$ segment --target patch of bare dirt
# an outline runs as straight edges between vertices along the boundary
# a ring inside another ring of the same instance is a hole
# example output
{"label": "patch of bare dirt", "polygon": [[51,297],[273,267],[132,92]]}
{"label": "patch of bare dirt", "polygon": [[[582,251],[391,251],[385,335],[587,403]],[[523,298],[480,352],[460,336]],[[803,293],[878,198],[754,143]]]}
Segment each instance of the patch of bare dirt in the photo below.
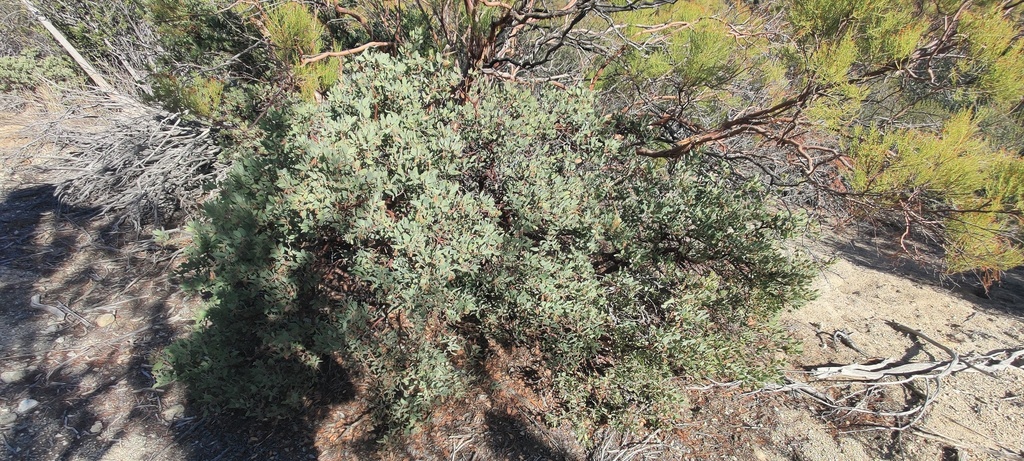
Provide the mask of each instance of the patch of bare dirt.
{"label": "patch of bare dirt", "polygon": [[28,104],[23,112],[0,116],[4,159],[0,187],[0,320],[6,329],[0,339],[0,372],[4,373],[0,388],[0,433],[3,437],[3,459],[139,459],[140,455],[160,448],[155,440],[148,444],[140,442],[170,429],[158,416],[168,397],[146,390],[153,382],[148,370],[149,355],[173,337],[177,323],[186,322],[176,307],[189,305],[166,285],[167,252],[148,241],[116,248],[116,236],[104,236],[101,223],[83,224],[93,210],[61,208],[53,196],[54,186],[41,167],[53,153],[52,147],[37,141],[41,128],[50,121],[44,104]]}
{"label": "patch of bare dirt", "polygon": [[[832,365],[863,364],[889,357],[895,364],[950,361],[949,353],[931,342],[893,328],[887,322],[892,321],[918,331],[966,359],[995,352],[1024,349],[1024,270],[1011,271],[989,297],[969,279],[939,283],[939,278],[910,261],[894,259],[871,244],[849,240],[831,246],[838,259],[823,272],[815,284],[821,297],[800,310],[783,315],[783,323],[802,344],[803,353],[791,359],[794,372]],[[935,396],[911,429],[900,431],[883,430],[875,425],[897,425],[907,421],[851,411],[838,411],[816,405],[813,399],[800,398],[806,405],[795,404],[778,411],[779,429],[773,436],[770,459],[965,459],[1024,459],[1024,360],[1017,360],[1013,366],[991,376],[970,369],[935,380],[918,380],[912,385]],[[892,385],[878,388],[872,397],[850,399],[866,410],[897,412],[920,405],[922,397],[904,386]],[[807,381],[816,388],[841,398],[864,388],[855,381],[815,381],[800,373],[790,373],[794,380]]]}

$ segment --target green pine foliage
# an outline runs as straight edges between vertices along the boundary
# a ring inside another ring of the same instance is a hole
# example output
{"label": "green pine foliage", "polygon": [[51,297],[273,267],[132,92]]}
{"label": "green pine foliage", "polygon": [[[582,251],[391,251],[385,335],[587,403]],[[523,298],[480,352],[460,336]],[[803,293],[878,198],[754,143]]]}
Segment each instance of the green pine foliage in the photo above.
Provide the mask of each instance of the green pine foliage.
{"label": "green pine foliage", "polygon": [[250,19],[254,13],[240,4],[234,7],[212,0],[146,0],[147,17],[158,33],[160,43],[166,51],[157,56],[157,65],[150,78],[153,99],[171,111],[188,113],[203,120],[241,125],[256,117],[270,91],[266,87],[276,73],[268,48],[259,46],[259,32]]}
{"label": "green pine foliage", "polygon": [[326,29],[318,19],[306,7],[299,3],[289,2],[273,8],[268,14],[265,26],[275,54],[281,62],[294,65],[299,63],[303,55],[310,55],[318,53],[323,49],[323,38],[326,33]]}
{"label": "green pine foliage", "polygon": [[708,377],[762,380],[774,378],[778,353],[790,346],[772,319],[781,310],[799,305],[808,298],[809,262],[782,249],[783,241],[797,232],[799,222],[766,207],[760,185],[704,174],[684,162],[655,161],[634,156],[612,135],[614,126],[596,112],[593,92],[530,89],[510,84],[478,85],[468,97],[474,104],[458,104],[450,95],[462,76],[443,59],[415,55],[399,58],[372,51],[348,62],[341,82],[328,91],[324,104],[303,104],[278,115],[288,134],[265,145],[266,154],[242,158],[198,225],[185,269],[191,288],[211,296],[204,316],[193,336],[169,347],[157,370],[162,379],[186,382],[192,396],[211,410],[235,409],[266,417],[281,416],[307,404],[313,376],[326,360],[338,360],[365,384],[379,421],[392,431],[412,427],[439,404],[464,394],[471,386],[492,386],[481,366],[498,346],[535,350],[542,369],[559,410],[549,416],[583,430],[597,424],[657,426],[678,419],[685,410],[680,378]]}
{"label": "green pine foliage", "polygon": [[922,201],[939,203],[962,212],[949,215],[947,222],[949,269],[954,272],[976,270],[989,275],[1024,264],[1024,249],[1019,244],[1013,231],[1019,229],[1020,223],[1016,215],[1023,211],[1020,200],[1024,178],[1024,161],[1009,152],[992,149],[979,134],[978,123],[969,111],[950,116],[940,133],[933,134],[916,130],[891,131],[884,133],[876,131],[860,133],[849,147],[850,155],[857,163],[857,168],[849,173],[851,187],[872,197],[875,206],[903,208],[910,214],[909,204]]}
{"label": "green pine foliage", "polygon": [[[915,2],[907,0],[811,0],[767,2],[760,6],[716,0],[695,0],[616,15],[633,46],[607,68],[599,87],[624,95],[622,106],[644,108],[638,115],[659,120],[683,120],[690,132],[730,126],[730,120],[781,104],[787,108],[751,121],[755,129],[736,132],[756,138],[736,150],[710,145],[700,152],[760,165],[754,168],[776,169],[776,177],[790,183],[811,180],[846,201],[845,208],[870,219],[908,221],[926,226],[913,232],[934,236],[946,248],[948,272],[979,271],[989,285],[1000,273],[1024,262],[1016,184],[1021,182],[1024,83],[1024,42],[1019,9],[1000,2]],[[790,150],[789,169],[780,174],[767,153],[749,149],[750,144],[786,146],[785,136],[793,136],[794,145],[838,146],[836,153]],[[827,158],[840,162],[807,169],[802,159]],[[820,175],[816,178],[792,179],[801,169]],[[637,103],[637,93],[647,98]]]}

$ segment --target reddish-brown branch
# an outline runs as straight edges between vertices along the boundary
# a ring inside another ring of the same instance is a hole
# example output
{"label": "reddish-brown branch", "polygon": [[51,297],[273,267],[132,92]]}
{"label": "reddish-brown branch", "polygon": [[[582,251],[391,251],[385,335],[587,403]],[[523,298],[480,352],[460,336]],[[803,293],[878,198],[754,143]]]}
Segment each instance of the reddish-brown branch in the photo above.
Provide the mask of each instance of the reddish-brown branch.
{"label": "reddish-brown branch", "polygon": [[595,74],[590,83],[589,88],[592,92],[595,88],[597,82],[607,67],[614,61],[624,53],[627,48],[626,46],[622,46],[617,52],[603,63],[598,69]]}
{"label": "reddish-brown branch", "polygon": [[703,145],[720,140],[729,138],[736,135],[750,131],[748,127],[740,127],[740,128],[717,130],[697,135],[691,136],[677,142],[670,148],[658,151],[654,151],[641,148],[637,150],[637,154],[644,156],[656,158],[674,158],[682,156]]}
{"label": "reddish-brown branch", "polygon": [[[747,113],[725,122],[709,132],[688,137],[675,143],[672,147],[658,151],[640,149],[636,152],[643,156],[668,158],[681,156],[704,144],[715,142],[733,136],[752,132],[767,136],[771,135],[760,127],[772,124],[771,119],[784,112],[795,108],[798,112],[812,100],[836,86],[811,84],[800,93],[769,108]],[[930,66],[933,59],[956,48],[956,34],[962,15],[973,0],[964,0],[955,13],[945,18],[944,25],[939,29],[941,35],[918,49],[908,57],[902,60],[891,62],[847,80],[846,84],[861,84],[882,76],[896,72],[904,72],[912,78],[918,78],[911,69],[917,65]],[[779,142],[793,147],[806,158],[810,158],[802,144],[791,140],[787,134],[796,127],[795,116],[794,121],[782,135],[772,135]],[[643,32],[651,32],[674,26],[685,27],[689,24],[677,22],[660,26]],[[810,171],[814,169],[814,165],[809,165]]]}
{"label": "reddish-brown branch", "polygon": [[489,7],[499,7],[504,8],[508,10],[512,10],[514,6],[498,1],[494,1],[482,0],[482,4]]}
{"label": "reddish-brown branch", "polygon": [[368,28],[368,23],[366,18],[361,14],[353,10],[345,8],[339,5],[335,5],[335,10],[338,15],[343,16],[349,16],[353,18],[359,22],[364,28]]}

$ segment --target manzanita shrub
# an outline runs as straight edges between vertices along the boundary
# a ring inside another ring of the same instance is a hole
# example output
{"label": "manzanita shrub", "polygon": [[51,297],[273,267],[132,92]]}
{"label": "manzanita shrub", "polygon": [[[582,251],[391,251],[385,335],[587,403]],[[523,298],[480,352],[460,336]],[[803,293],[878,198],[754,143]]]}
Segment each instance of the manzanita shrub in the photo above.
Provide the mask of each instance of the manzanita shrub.
{"label": "manzanita shrub", "polygon": [[477,81],[469,92],[459,92],[460,75],[440,58],[369,53],[345,63],[344,75],[322,103],[294,106],[283,119],[287,132],[265,142],[266,152],[241,158],[202,222],[194,225],[195,241],[184,269],[190,286],[208,295],[208,307],[194,335],[169,347],[160,364],[162,378],[186,382],[194,398],[211,410],[237,409],[265,417],[283,416],[306,404],[320,364],[327,359],[342,362],[375,406],[379,422],[393,429],[411,428],[439,404],[475,386],[488,389],[482,364],[498,345],[535,351],[559,410],[552,417],[585,428],[604,423],[650,425],[675,419],[683,404],[680,379],[707,377],[761,380],[773,378],[780,350],[789,344],[773,322],[774,314],[807,300],[810,264],[782,246],[800,228],[794,217],[771,210],[761,199],[761,189],[690,161],[656,160],[634,156],[614,135],[612,122],[595,111],[592,92],[581,90],[540,89]]}

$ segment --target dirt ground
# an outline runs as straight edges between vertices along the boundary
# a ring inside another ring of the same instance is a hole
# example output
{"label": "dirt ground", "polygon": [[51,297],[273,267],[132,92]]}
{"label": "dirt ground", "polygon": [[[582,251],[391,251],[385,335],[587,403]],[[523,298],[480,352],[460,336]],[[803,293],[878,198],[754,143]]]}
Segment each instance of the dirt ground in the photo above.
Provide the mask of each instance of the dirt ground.
{"label": "dirt ground", "polygon": [[[543,411],[513,385],[506,391],[474,394],[443,409],[426,429],[402,440],[380,443],[368,421],[365,403],[353,397],[289,421],[263,422],[228,416],[205,416],[185,401],[183,390],[173,385],[155,390],[150,365],[154,353],[191,329],[198,301],[179,292],[169,271],[177,262],[182,241],[161,242],[115,231],[110,222],[90,218],[97,210],[63,208],[54,197],[54,166],[60,166],[59,151],[37,142],[25,156],[24,146],[34,140],[52,109],[42,102],[0,116],[0,308],[0,459],[27,460],[459,459],[580,459],[603,460],[660,459],[855,460],[884,459],[1024,459],[1024,359],[993,376],[965,371],[938,379],[938,393],[925,390],[922,397],[906,386],[886,386],[866,396],[858,393],[843,402],[866,411],[899,413],[927,399],[929,405],[913,427],[897,432],[876,426],[905,424],[911,416],[886,418],[864,412],[829,408],[802,391],[756,390],[698,382],[690,392],[691,414],[676,428],[637,438],[610,432],[598,434],[592,448],[581,447],[566,429],[545,429],[540,423]],[[804,242],[822,261],[833,259],[815,283],[821,297],[802,309],[784,314],[781,322],[802,345],[802,353],[792,357],[787,377],[793,383],[803,383],[836,400],[861,390],[857,383],[811,380],[808,369],[888,358],[903,362],[948,360],[948,352],[925,340],[894,330],[886,320],[912,328],[965,357],[1024,346],[1024,273],[1015,270],[985,299],[971,283],[953,284],[878,249],[877,240],[863,235]],[[846,332],[859,353],[833,333]]]}
{"label": "dirt ground", "polygon": [[[949,360],[949,353],[922,339],[897,331],[886,323],[890,320],[918,331],[965,358],[1007,349],[1020,350],[1024,345],[1024,277],[1020,269],[1008,273],[1000,285],[986,297],[971,279],[941,283],[936,274],[930,274],[912,261],[888,256],[870,236],[861,235],[859,239],[838,239],[828,242],[826,253],[836,258],[815,283],[821,297],[807,306],[783,316],[783,324],[801,341],[803,353],[792,359],[794,372],[831,364],[867,363],[872,358],[893,358],[897,363]],[[937,395],[913,428],[901,432],[870,430],[862,415],[824,412],[810,413],[796,405],[778,410],[781,425],[773,438],[772,457],[779,459],[1024,459],[1024,360],[1015,360],[1016,366],[990,376],[977,372],[958,373],[940,380]],[[918,396],[905,396],[901,387],[893,387],[875,397],[878,405],[901,411]],[[844,396],[859,388],[837,381],[831,389],[825,382],[812,385]],[[859,352],[830,337],[837,329],[846,331]],[[806,374],[788,373],[795,380],[807,381]]]}

